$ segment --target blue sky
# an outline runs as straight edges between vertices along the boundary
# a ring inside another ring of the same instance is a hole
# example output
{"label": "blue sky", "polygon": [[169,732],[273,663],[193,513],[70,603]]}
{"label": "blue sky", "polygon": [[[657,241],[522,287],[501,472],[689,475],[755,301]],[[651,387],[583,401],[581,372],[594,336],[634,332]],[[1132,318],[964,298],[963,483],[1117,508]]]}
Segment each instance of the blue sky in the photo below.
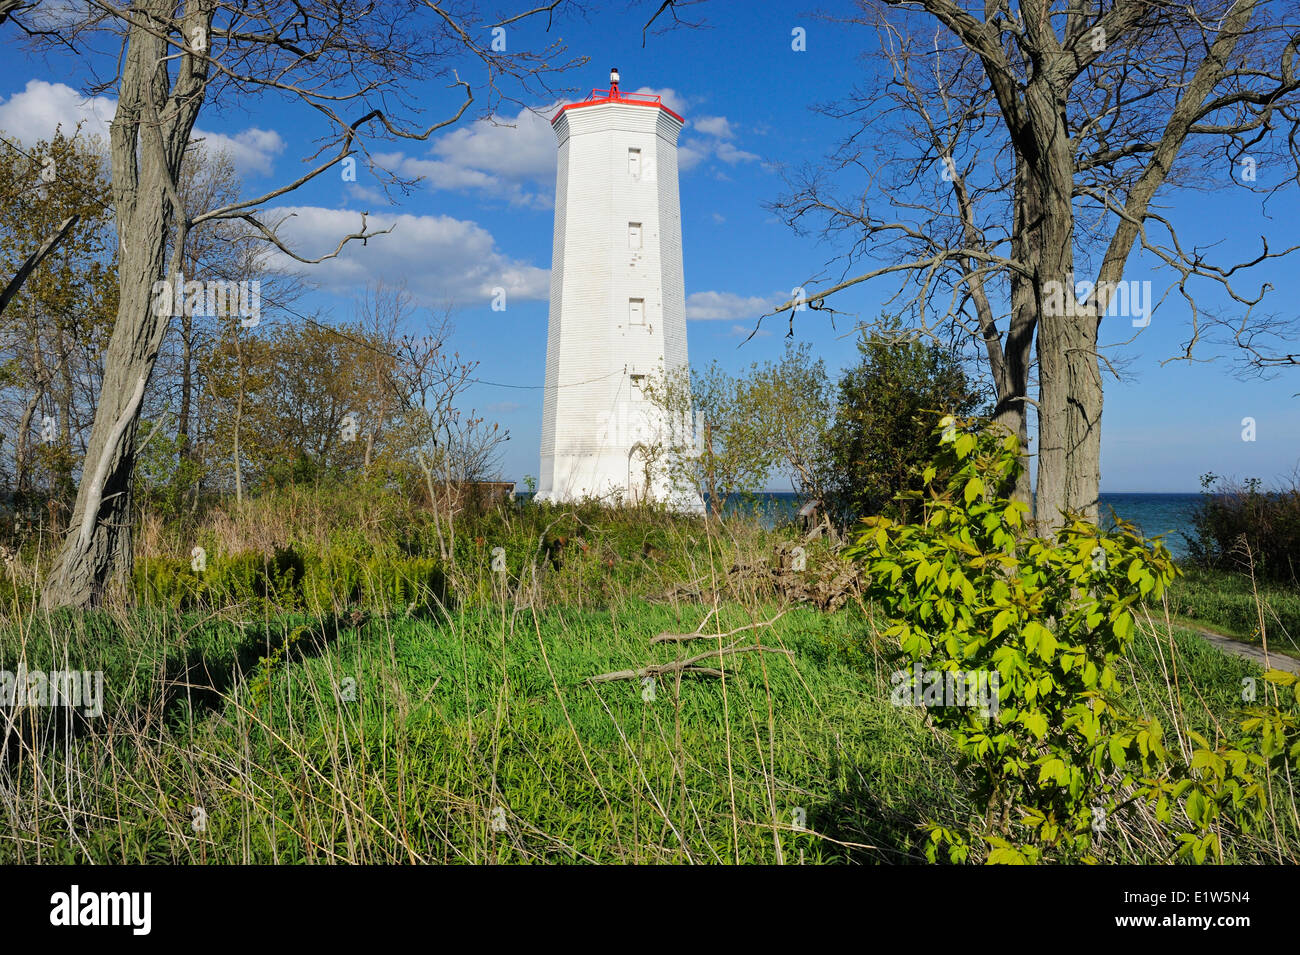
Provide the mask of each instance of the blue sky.
{"label": "blue sky", "polygon": [[[860,57],[874,46],[874,32],[829,23],[781,4],[716,1],[686,11],[708,21],[708,27],[650,36],[642,49],[641,26],[656,4],[608,5],[557,22],[549,35],[590,62],[569,75],[567,100],[606,86],[610,65],[621,68],[624,89],[652,89],[689,122],[681,138],[681,192],[690,356],[695,365],[715,359],[734,370],[778,356],[785,345],[783,320],[740,347],[760,311],[789,297],[790,289],[821,273],[842,247],[795,235],[763,206],[784,192],[779,167],[818,161],[848,129],[809,108],[834,99],[871,69]],[[391,206],[363,166],[354,185],[329,176],[280,201],[298,213],[286,230],[307,254],[321,254],[358,225],[360,212],[395,230],[311,272],[321,288],[297,307],[347,318],[362,283],[373,277],[405,282],[426,308],[452,307],[458,352],[480,364],[472,404],[511,431],[503,474],[513,480],[537,474],[553,217],[554,141],[546,122],[558,97],[531,98],[542,116],[503,102],[493,122],[469,119],[427,143],[374,144],[387,165],[426,180]],[[1124,381],[1107,380],[1102,467],[1103,491],[1193,491],[1204,471],[1273,481],[1289,476],[1300,458],[1300,369],[1267,381],[1239,379],[1227,357],[1208,363],[1172,362],[1187,334],[1186,307],[1173,295],[1132,343],[1110,353],[1129,360]],[[309,115],[269,98],[204,112],[200,132],[232,150],[251,196],[294,178],[320,129]],[[0,129],[24,139],[48,135],[55,122],[87,118],[91,128],[112,116],[112,97],[87,102],[81,94],[86,75],[74,61],[56,55],[46,62],[11,48],[0,69]],[[1274,250],[1295,242],[1295,190],[1261,214],[1258,201],[1225,183],[1221,190],[1169,195],[1164,213],[1180,223],[1184,244],[1217,245],[1223,261],[1251,258],[1265,234]],[[832,328],[826,318],[802,313],[794,329],[836,371],[855,360],[851,316]],[[1300,259],[1257,269],[1248,288],[1271,282],[1270,311],[1294,318],[1300,294]],[[839,311],[872,319],[894,286],[868,282],[834,298]],[[450,113],[455,95],[436,82],[414,90],[430,121]],[[506,33],[511,49],[538,48],[549,38],[540,22]],[[1103,341],[1113,344],[1134,334],[1126,318],[1103,322]],[[1135,252],[1127,277],[1152,279],[1158,291],[1168,284]],[[491,288],[507,288],[507,310],[490,309]],[[1256,441],[1241,440],[1244,417],[1256,420]],[[806,51],[792,50],[792,30],[806,30]],[[1260,167],[1261,184],[1283,171]]]}

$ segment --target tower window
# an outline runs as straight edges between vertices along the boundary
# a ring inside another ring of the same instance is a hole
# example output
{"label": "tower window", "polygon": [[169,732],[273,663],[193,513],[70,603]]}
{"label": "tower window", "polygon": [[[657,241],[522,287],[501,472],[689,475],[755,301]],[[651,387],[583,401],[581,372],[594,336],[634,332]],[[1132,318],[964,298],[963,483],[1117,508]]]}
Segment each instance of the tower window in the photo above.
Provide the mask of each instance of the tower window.
{"label": "tower window", "polygon": [[645,375],[641,374],[634,374],[630,376],[632,389],[631,392],[634,400],[642,400],[644,397],[645,379]]}
{"label": "tower window", "polygon": [[640,250],[642,247],[642,224],[638,222],[630,222],[628,225],[628,235],[629,249],[634,250]]}
{"label": "tower window", "polygon": [[640,298],[629,299],[629,324],[636,326],[645,325],[645,304],[644,299]]}
{"label": "tower window", "polygon": [[628,152],[629,172],[632,179],[641,179],[641,150],[638,148],[629,148]]}

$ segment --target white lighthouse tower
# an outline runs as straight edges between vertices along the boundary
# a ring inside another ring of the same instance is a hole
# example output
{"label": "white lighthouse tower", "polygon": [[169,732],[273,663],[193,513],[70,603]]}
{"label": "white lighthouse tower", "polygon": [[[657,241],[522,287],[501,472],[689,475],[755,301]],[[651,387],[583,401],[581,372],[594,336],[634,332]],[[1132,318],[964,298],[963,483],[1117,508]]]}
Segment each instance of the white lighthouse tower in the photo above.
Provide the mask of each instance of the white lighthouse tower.
{"label": "white lighthouse tower", "polygon": [[557,502],[597,497],[616,502],[662,501],[680,509],[702,510],[700,498],[671,487],[663,471],[666,425],[642,391],[650,380],[687,369],[687,349],[676,141],[685,121],[653,95],[620,92],[618,70],[612,70],[609,90],[594,90],[587,100],[563,107],[551,121],[559,146],[541,456],[539,499]]}

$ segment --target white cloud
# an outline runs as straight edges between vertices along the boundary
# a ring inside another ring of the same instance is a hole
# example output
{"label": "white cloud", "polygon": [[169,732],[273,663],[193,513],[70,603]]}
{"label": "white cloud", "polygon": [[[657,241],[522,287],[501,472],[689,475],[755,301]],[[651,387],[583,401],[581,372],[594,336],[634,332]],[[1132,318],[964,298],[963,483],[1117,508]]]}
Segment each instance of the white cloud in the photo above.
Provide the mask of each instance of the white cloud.
{"label": "white cloud", "polygon": [[734,138],[734,132],[726,117],[718,116],[702,116],[691,121],[692,127],[700,133],[726,139]]}
{"label": "white cloud", "polygon": [[757,317],[772,310],[776,306],[767,299],[756,296],[742,296],[734,293],[710,291],[693,293],[686,298],[686,317],[691,320],[733,320]]}
{"label": "white cloud", "polygon": [[678,167],[682,172],[695,168],[708,156],[707,150],[698,149],[688,142],[678,146]]}
{"label": "white cloud", "polygon": [[[557,150],[550,120],[566,101],[560,101],[536,110],[522,109],[512,116],[499,114],[484,118],[445,134],[432,143],[425,156],[419,157],[396,153],[374,154],[377,162],[400,175],[413,178],[418,177],[435,190],[471,191],[518,206],[547,210],[553,206]],[[678,166],[681,171],[692,170],[711,156],[729,164],[759,160],[757,155],[741,150],[726,140],[735,136],[730,123],[724,116],[706,116],[692,122],[692,129],[703,135],[686,138],[678,148]],[[688,100],[670,88],[641,87],[635,92],[659,96],[664,105],[681,115],[687,109]]]}
{"label": "white cloud", "polygon": [[683,170],[692,169],[711,157],[715,158],[729,165],[736,165],[737,163],[758,161],[762,158],[756,154],[739,149],[731,142],[714,138],[689,137],[681,142],[678,151],[679,168]]}
{"label": "white cloud", "polygon": [[356,183],[348,183],[345,190],[352,199],[368,204],[367,208],[383,208],[394,203],[379,189],[360,185]]}
{"label": "white cloud", "polygon": [[521,403],[513,401],[501,401],[487,405],[484,410],[487,414],[502,415],[507,415],[515,412],[525,407]]}
{"label": "white cloud", "polygon": [[537,111],[522,109],[514,117],[497,115],[480,120],[442,136],[433,143],[426,158],[409,157],[399,153],[377,154],[374,159],[386,168],[406,177],[420,177],[434,190],[470,190],[517,205],[545,209],[553,206],[557,154],[555,137],[549,120],[563,103],[557,103]]}
{"label": "white cloud", "polygon": [[[312,266],[299,263],[277,251],[273,264],[293,270],[330,291],[347,294],[378,278],[392,284],[403,284],[426,305],[474,306],[491,302],[496,288],[505,288],[507,308],[512,301],[543,300],[549,297],[550,271],[506,256],[498,249],[492,235],[476,223],[446,216],[379,213],[368,216],[367,228],[372,231],[393,227],[392,233],[369,239],[366,244],[352,240],[337,257]],[[360,231],[361,215],[355,211],[306,206],[271,209],[262,218],[269,226],[285,219],[278,231],[286,245],[305,258],[314,258],[332,251],[341,237]]]}
{"label": "white cloud", "polygon": [[492,116],[456,130],[436,140],[431,151],[445,161],[479,170],[513,181],[554,179],[556,165],[556,142],[550,119],[562,104],[555,104],[539,111],[523,109],[513,117]]}
{"label": "white cloud", "polygon": [[25,89],[0,102],[0,128],[26,145],[51,137],[59,126],[68,136],[81,122],[83,134],[107,140],[109,124],[116,108],[116,101],[108,97],[87,98],[65,84],[33,79],[27,82]]}
{"label": "white cloud", "polygon": [[190,142],[202,139],[206,148],[229,152],[237,170],[242,173],[254,173],[268,176],[273,170],[273,159],[285,149],[285,142],[277,132],[255,128],[251,128],[233,137],[222,134],[206,132],[196,128]]}
{"label": "white cloud", "polygon": [[644,86],[639,88],[635,92],[642,94],[656,95],[660,96],[662,104],[679,115],[684,117],[688,108],[688,100],[671,88],[662,88],[658,89]]}
{"label": "white cloud", "polygon": [[756,154],[741,150],[727,142],[719,142],[715,148],[715,153],[720,160],[733,165],[739,162],[747,162],[759,160],[761,158]]}
{"label": "white cloud", "polygon": [[[0,102],[0,128],[26,144],[51,137],[59,126],[69,135],[80,122],[83,134],[108,140],[109,126],[116,108],[116,101],[110,97],[86,97],[68,85],[31,79],[23,90]],[[276,132],[253,127],[233,136],[196,129],[191,139],[204,139],[207,146],[228,149],[239,173],[269,174],[272,170],[274,158],[285,149],[284,139]]]}

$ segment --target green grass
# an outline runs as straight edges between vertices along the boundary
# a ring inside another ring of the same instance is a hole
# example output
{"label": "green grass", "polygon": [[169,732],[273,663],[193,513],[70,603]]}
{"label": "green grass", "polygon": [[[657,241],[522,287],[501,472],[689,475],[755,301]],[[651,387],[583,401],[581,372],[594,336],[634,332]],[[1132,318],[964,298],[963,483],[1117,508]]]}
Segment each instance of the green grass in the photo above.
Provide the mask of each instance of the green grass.
{"label": "green grass", "polygon": [[[660,630],[692,631],[705,614],[697,607],[681,616],[661,606],[634,605],[616,612],[468,613],[451,620],[376,621],[324,643],[319,634],[299,636],[266,676],[264,663],[217,693],[184,694],[141,683],[152,664],[134,663],[105,679],[132,688],[130,702],[110,700],[121,741],[115,744],[97,728],[66,743],[66,758],[39,760],[49,778],[19,799],[19,823],[0,844],[0,860],[33,862],[624,861],[831,861],[914,858],[915,821],[960,805],[945,748],[912,714],[892,707],[833,649],[846,638],[850,617],[796,609],[762,632],[765,643],[794,653],[738,656],[725,681],[695,676],[660,681],[649,703],[638,680],[583,686],[589,675],[671,658],[677,647],[647,645]],[[231,664],[242,655],[226,625],[190,630],[191,643]],[[728,630],[751,620],[739,607],[722,613]],[[192,830],[192,805],[205,809],[207,825],[202,834]],[[354,701],[335,698],[349,678],[356,680]],[[792,823],[801,808],[812,832],[796,832]],[[260,651],[268,635],[259,627],[248,638]]]}
{"label": "green grass", "polygon": [[[129,611],[43,615],[16,585],[0,595],[0,668],[103,670],[108,700],[103,717],[87,720],[60,710],[10,712],[0,759],[0,863],[666,862],[797,863],[919,862],[925,823],[967,829],[983,815],[949,740],[918,710],[889,704],[897,648],[878,639],[868,609],[852,603],[835,614],[794,606],[773,622],[726,638],[775,650],[728,657],[725,677],[660,677],[649,702],[638,679],[587,685],[586,678],[717,648],[717,641],[649,645],[659,632],[722,634],[776,618],[778,594],[760,572],[722,589],[715,613],[708,597],[732,567],[768,563],[788,534],[737,521],[719,529],[657,512],[541,507],[504,508],[460,523],[444,557],[428,520],[387,499],[346,500],[293,491],[252,505],[236,520],[159,532],[137,582],[146,605]],[[1253,664],[1221,653],[1178,621],[1166,628],[1163,608],[1151,608],[1124,674],[1123,704],[1135,713],[1158,716],[1173,747],[1192,729],[1215,742],[1234,736]],[[1190,572],[1170,594],[1170,610],[1248,636],[1255,601],[1242,579]],[[1298,861],[1300,840],[1293,797],[1279,793],[1269,840],[1228,833],[1227,861]],[[1099,849],[1103,861],[1163,861],[1169,834],[1136,806]],[[290,594],[251,547],[262,540],[301,556],[306,571]],[[1300,596],[1266,589],[1271,649],[1300,621]],[[418,598],[397,571],[430,562],[446,575],[446,601]],[[807,546],[808,573],[837,573],[839,559],[822,541]],[[185,570],[194,540],[207,549],[211,580]],[[505,549],[506,573],[491,571],[492,548]]]}
{"label": "green grass", "polygon": [[[105,669],[110,701],[103,720],[86,721],[56,739],[49,724],[34,751],[10,744],[0,862],[681,862],[919,862],[919,826],[929,820],[965,825],[976,812],[950,747],[918,711],[889,705],[890,650],[876,645],[862,612],[791,609],[774,624],[730,637],[790,652],[737,655],[727,665],[727,677],[661,677],[649,703],[638,680],[585,685],[586,677],[715,647],[717,641],[649,646],[659,632],[722,632],[773,618],[775,606],[728,604],[711,620],[699,605],[676,609],[631,599],[604,610],[502,606],[461,611],[445,618],[372,618],[358,628],[289,616],[251,623],[155,613],[59,621],[50,631],[70,636],[62,649],[39,624],[4,633],[0,645],[8,667],[23,642],[29,667],[66,659]],[[1140,640],[1126,693],[1130,706],[1211,735],[1239,709],[1241,677],[1259,672],[1186,633]],[[1269,859],[1276,850],[1240,838],[1227,847],[1234,858]],[[1130,844],[1113,850],[1145,860],[1140,831]],[[800,809],[808,830],[793,825]]]}
{"label": "green grass", "polygon": [[1183,621],[1204,624],[1215,631],[1257,645],[1261,643],[1260,618],[1262,608],[1264,629],[1271,650],[1300,657],[1300,591],[1274,584],[1259,583],[1255,586],[1247,574],[1183,567],[1184,577],[1177,579],[1169,589],[1168,600],[1170,613]]}

